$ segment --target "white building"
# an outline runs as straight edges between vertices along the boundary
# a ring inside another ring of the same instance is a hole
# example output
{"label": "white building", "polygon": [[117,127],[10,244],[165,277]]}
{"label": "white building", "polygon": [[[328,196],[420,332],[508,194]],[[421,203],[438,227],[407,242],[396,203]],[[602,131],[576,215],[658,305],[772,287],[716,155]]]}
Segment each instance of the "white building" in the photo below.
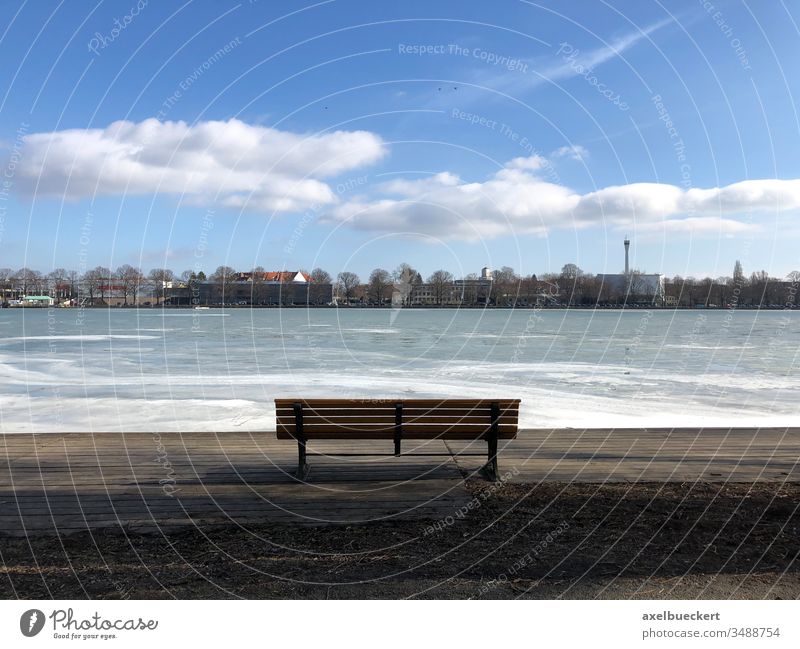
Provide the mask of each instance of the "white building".
{"label": "white building", "polygon": [[663,304],[665,295],[665,277],[661,274],[649,274],[629,270],[629,248],[630,242],[626,236],[624,241],[625,253],[625,272],[620,274],[598,274],[597,278],[602,282],[601,297],[614,299],[624,298],[626,302],[644,302],[654,304]]}
{"label": "white building", "polygon": [[597,278],[602,282],[601,297],[614,298],[627,298],[631,301],[644,302],[659,304],[663,302],[665,291],[665,283],[664,276],[660,274],[645,274],[634,271],[628,274],[598,274]]}

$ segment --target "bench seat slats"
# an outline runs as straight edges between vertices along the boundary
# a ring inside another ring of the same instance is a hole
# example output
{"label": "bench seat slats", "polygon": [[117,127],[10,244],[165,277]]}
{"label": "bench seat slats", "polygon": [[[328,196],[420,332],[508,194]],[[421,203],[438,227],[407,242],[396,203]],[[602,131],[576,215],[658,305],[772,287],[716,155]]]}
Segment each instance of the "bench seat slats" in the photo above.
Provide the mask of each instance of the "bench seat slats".
{"label": "bench seat slats", "polygon": [[371,409],[382,408],[393,409],[396,402],[402,402],[405,408],[460,408],[464,407],[475,408],[490,408],[492,403],[498,403],[501,410],[510,407],[518,408],[520,399],[405,399],[391,400],[347,399],[289,399],[283,398],[274,400],[277,408],[291,409],[294,403],[300,402],[304,407],[361,408],[367,408]]}
{"label": "bench seat slats", "polygon": [[[450,408],[446,409],[434,408],[421,409],[403,407],[404,420],[407,417],[412,418],[424,416],[449,417],[456,418],[471,416],[482,417],[487,420],[490,416],[490,408]],[[304,416],[343,417],[375,416],[394,417],[396,408],[384,409],[366,408],[362,409],[344,408],[346,409],[303,407]],[[280,408],[275,412],[279,418],[294,417],[294,408]],[[500,408],[499,412],[500,416],[518,417],[518,408]]]}
{"label": "bench seat slats", "polygon": [[[328,423],[308,424],[304,422],[303,430],[307,437],[314,432],[348,430],[368,432],[372,431],[381,432],[390,432],[394,431],[394,425],[390,424],[359,423],[335,424]],[[454,430],[461,430],[473,432],[478,436],[489,428],[489,424],[407,424],[402,425],[403,434],[413,431],[417,432],[444,433]],[[503,432],[516,432],[516,424],[499,425],[499,430]],[[294,431],[294,426],[279,425],[278,430]]]}
{"label": "bench seat slats", "polygon": [[393,401],[379,401],[351,399],[324,399],[276,399],[277,437],[283,439],[297,438],[296,417],[294,407],[299,402],[302,406],[303,430],[302,439],[394,439],[396,434],[396,404],[402,404],[401,437],[409,439],[482,439],[490,433],[492,404],[498,405],[498,437],[505,439],[515,438],[517,432],[519,399],[400,399]]}
{"label": "bench seat slats", "polygon": [[[441,416],[437,414],[431,415],[410,415],[403,411],[403,427],[416,424],[420,425],[439,424],[459,425],[464,424],[480,424],[486,426],[490,420],[488,412],[485,416]],[[355,416],[346,416],[332,415],[328,416],[310,415],[304,413],[303,418],[305,425],[324,424],[343,424],[347,423],[360,424],[382,424],[388,426],[393,426],[395,422],[395,415]],[[277,420],[278,426],[294,427],[296,418],[292,415],[278,415]],[[515,425],[518,419],[516,415],[501,415],[498,419],[499,424]]]}
{"label": "bench seat slats", "polygon": [[[393,440],[393,431],[372,431],[354,430],[350,428],[343,427],[337,430],[325,432],[319,431],[304,431],[306,440],[334,440],[338,439],[349,440]],[[403,439],[416,440],[475,440],[483,438],[483,431],[466,431],[462,429],[456,429],[446,432],[436,433],[429,431],[409,431],[403,430]],[[287,429],[278,429],[277,434],[277,439],[296,439]],[[516,431],[501,431],[497,434],[499,439],[515,439]]]}

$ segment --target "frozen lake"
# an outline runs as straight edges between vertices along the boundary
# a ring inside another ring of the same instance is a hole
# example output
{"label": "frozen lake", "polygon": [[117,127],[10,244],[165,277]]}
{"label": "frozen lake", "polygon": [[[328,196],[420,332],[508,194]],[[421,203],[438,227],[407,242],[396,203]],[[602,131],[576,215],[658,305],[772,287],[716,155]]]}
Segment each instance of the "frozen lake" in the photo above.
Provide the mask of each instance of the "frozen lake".
{"label": "frozen lake", "polygon": [[571,426],[625,426],[800,425],[800,311],[662,311],[406,310],[318,309],[146,310],[8,309],[0,311],[0,428],[1,432],[200,430],[273,430],[275,397],[330,395],[348,397],[506,396],[522,398],[521,422],[524,427]]}

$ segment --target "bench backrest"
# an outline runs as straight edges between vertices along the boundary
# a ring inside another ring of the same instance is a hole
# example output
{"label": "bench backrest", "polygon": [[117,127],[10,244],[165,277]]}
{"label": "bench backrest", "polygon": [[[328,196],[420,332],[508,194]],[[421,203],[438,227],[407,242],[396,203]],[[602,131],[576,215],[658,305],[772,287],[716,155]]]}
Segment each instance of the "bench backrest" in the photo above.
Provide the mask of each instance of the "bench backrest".
{"label": "bench backrest", "polygon": [[[452,439],[473,440],[485,437],[490,430],[493,419],[497,419],[498,439],[511,439],[517,436],[519,399],[416,399],[394,400],[344,399],[315,399],[276,399],[277,435],[279,439],[382,439],[396,439],[399,425],[404,439]],[[302,420],[302,434],[298,435],[298,410]]]}

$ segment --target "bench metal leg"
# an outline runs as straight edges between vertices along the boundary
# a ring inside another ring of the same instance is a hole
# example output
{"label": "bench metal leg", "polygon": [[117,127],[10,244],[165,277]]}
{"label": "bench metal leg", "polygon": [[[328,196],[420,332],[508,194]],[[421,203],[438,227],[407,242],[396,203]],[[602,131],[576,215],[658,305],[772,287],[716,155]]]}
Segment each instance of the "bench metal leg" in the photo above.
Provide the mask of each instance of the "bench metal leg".
{"label": "bench metal leg", "polygon": [[299,402],[294,402],[293,407],[295,418],[296,437],[298,444],[298,465],[295,477],[299,480],[304,481],[308,475],[309,469],[306,459],[306,440],[303,428],[303,417],[302,404]]}
{"label": "bench metal leg", "polygon": [[305,480],[309,472],[309,467],[306,460],[306,440],[298,440],[298,465],[295,477],[299,480]]}
{"label": "bench metal leg", "polygon": [[402,424],[403,404],[398,402],[395,406],[395,415],[394,438],[394,456],[400,456],[401,454]]}
{"label": "bench metal leg", "polygon": [[483,468],[483,472],[489,481],[495,482],[499,480],[498,462],[497,458],[498,448],[499,426],[499,403],[492,403],[490,412],[491,422],[487,438],[488,446],[488,459],[487,463]]}

